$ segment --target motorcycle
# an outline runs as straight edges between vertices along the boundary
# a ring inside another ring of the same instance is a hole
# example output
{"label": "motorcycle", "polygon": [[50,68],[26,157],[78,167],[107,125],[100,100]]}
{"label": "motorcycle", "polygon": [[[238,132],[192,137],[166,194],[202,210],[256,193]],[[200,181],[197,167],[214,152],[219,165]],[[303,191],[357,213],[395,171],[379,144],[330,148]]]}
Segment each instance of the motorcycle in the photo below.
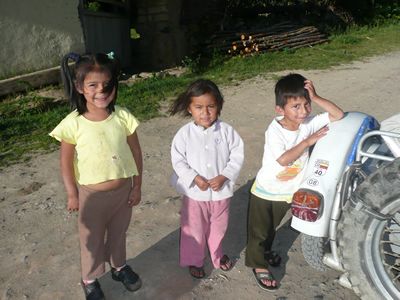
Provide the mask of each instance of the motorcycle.
{"label": "motorcycle", "polygon": [[303,180],[298,190],[294,195],[291,208],[292,214],[291,226],[301,233],[302,252],[307,263],[318,270],[325,270],[328,266],[343,273],[339,279],[339,284],[353,289],[355,293],[363,299],[400,299],[400,158],[396,159],[387,141],[393,138],[400,138],[400,134],[379,130],[379,124],[372,116],[359,112],[347,112],[342,120],[330,124],[328,134],[316,143],[312,150]]}

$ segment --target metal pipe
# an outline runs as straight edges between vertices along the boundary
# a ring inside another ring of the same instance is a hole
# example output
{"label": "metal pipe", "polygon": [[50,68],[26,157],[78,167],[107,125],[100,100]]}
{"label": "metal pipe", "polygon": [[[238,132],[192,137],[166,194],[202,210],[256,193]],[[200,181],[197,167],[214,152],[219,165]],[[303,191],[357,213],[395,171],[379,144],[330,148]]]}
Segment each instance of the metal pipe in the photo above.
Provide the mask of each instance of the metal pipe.
{"label": "metal pipe", "polygon": [[387,156],[375,154],[363,151],[362,148],[365,141],[372,136],[386,136],[396,138],[400,138],[400,134],[398,133],[391,132],[385,131],[375,130],[364,134],[361,138],[360,141],[357,146],[357,150],[356,161],[360,161],[362,156],[363,156],[386,161],[392,161],[396,158]]}

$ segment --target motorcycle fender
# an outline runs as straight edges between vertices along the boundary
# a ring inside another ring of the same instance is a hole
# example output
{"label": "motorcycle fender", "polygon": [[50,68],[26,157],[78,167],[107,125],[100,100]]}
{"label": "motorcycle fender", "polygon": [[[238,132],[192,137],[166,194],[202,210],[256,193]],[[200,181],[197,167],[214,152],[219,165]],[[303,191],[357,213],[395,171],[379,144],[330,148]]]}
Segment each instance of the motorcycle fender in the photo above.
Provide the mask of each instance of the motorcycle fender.
{"label": "motorcycle fender", "polygon": [[309,162],[306,168],[304,178],[299,188],[314,191],[322,195],[323,199],[318,218],[315,222],[310,222],[302,220],[294,216],[292,217],[291,226],[295,229],[308,235],[319,237],[327,237],[328,235],[332,209],[334,201],[340,201],[337,189],[347,165],[349,157],[354,153],[355,141],[360,134],[360,128],[372,117],[360,112],[349,112],[340,120],[329,124],[329,129],[328,134],[317,142],[310,156]]}

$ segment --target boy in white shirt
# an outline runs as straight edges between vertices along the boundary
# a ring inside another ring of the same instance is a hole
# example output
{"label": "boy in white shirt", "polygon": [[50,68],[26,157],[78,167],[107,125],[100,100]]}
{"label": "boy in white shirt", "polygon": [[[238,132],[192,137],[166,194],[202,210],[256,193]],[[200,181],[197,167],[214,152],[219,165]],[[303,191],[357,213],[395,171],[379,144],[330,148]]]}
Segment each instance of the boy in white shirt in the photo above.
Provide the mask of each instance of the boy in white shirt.
{"label": "boy in white shirt", "polygon": [[[278,116],[272,122],[265,133],[265,142],[262,166],[257,175],[251,190],[249,205],[248,226],[248,237],[245,262],[246,266],[251,267],[258,286],[265,290],[273,290],[278,288],[278,283],[268,270],[268,266],[279,266],[281,259],[279,255],[271,250],[277,227],[289,208],[293,194],[297,189],[302,178],[309,156],[309,147],[313,145],[321,138],[327,134],[328,129],[326,125],[343,117],[343,111],[336,105],[328,100],[318,96],[311,81],[298,74],[290,74],[283,77],[277,82],[275,87],[276,105],[275,109]],[[315,103],[325,111],[325,113],[310,117],[311,109],[311,103]]]}

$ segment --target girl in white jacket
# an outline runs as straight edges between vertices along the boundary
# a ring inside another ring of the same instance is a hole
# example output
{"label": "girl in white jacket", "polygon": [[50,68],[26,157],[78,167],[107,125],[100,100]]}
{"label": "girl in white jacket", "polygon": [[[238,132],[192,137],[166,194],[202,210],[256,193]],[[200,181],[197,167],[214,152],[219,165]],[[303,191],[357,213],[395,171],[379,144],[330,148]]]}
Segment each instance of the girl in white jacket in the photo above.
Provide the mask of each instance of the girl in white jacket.
{"label": "girl in white jacket", "polygon": [[233,194],[234,183],[238,176],[244,159],[243,141],[236,131],[229,125],[217,119],[221,112],[224,100],[217,86],[210,80],[199,79],[190,85],[187,90],[176,99],[171,108],[171,115],[178,113],[192,117],[192,121],[180,128],[173,139],[171,149],[171,158],[174,171],[172,181],[178,192],[183,195],[181,215],[180,265],[189,267],[190,274],[196,278],[203,278],[205,274],[203,266],[207,245],[214,268],[215,267],[227,272],[233,267],[233,263],[227,255],[222,252],[222,241],[228,225],[230,199]]}

